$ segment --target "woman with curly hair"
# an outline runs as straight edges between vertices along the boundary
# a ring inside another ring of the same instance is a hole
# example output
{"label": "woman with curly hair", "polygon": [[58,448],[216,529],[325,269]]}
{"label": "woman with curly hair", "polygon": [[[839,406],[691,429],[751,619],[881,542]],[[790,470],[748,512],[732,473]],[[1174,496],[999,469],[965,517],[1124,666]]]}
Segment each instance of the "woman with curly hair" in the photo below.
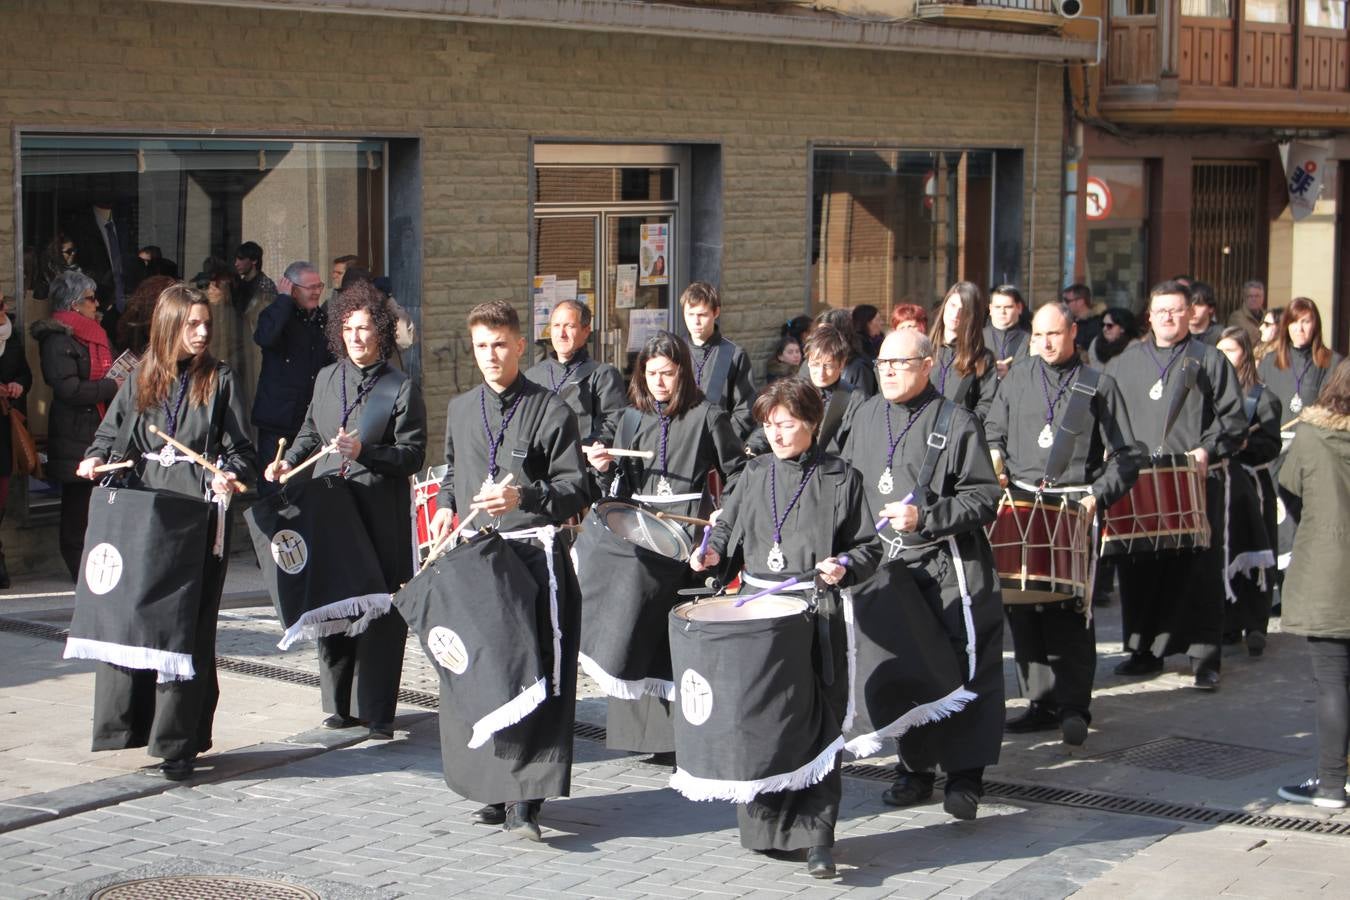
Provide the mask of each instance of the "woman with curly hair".
{"label": "woman with curly hair", "polygon": [[[303,426],[280,462],[269,462],[264,476],[272,482],[334,440],[337,453],[326,456],[314,467],[315,477],[336,473],[349,481],[364,526],[376,551],[388,591],[395,591],[413,575],[408,478],[422,468],[427,444],[425,407],[419,386],[389,362],[395,351],[395,321],[382,294],[367,281],[343,289],[329,304],[326,330],[330,349],[338,361],[319,371]],[[354,637],[339,635],[318,638],[318,648],[325,727],[337,729],[368,725],[371,739],[391,739],[408,627],[396,609],[373,620],[366,632]]]}
{"label": "woman with curly hair", "polygon": [[953,285],[945,297],[936,320],[932,323],[929,334],[937,351],[930,379],[945,398],[975,413],[982,424],[988,412],[997,386],[997,372],[993,355],[984,345],[983,331],[988,315],[987,304],[976,284],[962,281]]}

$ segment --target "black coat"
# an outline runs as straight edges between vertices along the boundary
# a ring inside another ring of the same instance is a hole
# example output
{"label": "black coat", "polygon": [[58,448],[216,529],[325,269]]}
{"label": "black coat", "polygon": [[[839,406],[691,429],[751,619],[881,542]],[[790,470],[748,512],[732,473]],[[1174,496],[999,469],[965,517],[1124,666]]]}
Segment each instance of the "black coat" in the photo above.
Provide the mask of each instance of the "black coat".
{"label": "black coat", "polygon": [[281,294],[260,313],[253,340],[262,348],[262,362],[252,412],[252,424],[257,428],[292,436],[296,435],[304,422],[318,372],[335,361],[327,345],[325,330],[327,319],[326,309],[322,307],[307,316],[297,307],[290,294]]}
{"label": "black coat", "polygon": [[31,324],[30,335],[39,343],[42,373],[53,394],[48,419],[48,461],[44,469],[49,479],[60,482],[83,482],[74,473],[93,440],[101,420],[98,404],[108,404],[117,394],[117,383],[111,379],[89,380],[90,359],[88,349],[75,338],[70,327],[53,319],[44,319]]}
{"label": "black coat", "polygon": [[[6,342],[3,353],[0,353],[0,387],[15,381],[23,386],[25,393],[18,399],[9,402],[22,413],[26,410],[26,397],[32,386],[32,375],[26,359],[25,349],[22,335],[16,327]],[[7,416],[0,414],[0,478],[9,476],[12,471],[12,462],[11,427]]]}

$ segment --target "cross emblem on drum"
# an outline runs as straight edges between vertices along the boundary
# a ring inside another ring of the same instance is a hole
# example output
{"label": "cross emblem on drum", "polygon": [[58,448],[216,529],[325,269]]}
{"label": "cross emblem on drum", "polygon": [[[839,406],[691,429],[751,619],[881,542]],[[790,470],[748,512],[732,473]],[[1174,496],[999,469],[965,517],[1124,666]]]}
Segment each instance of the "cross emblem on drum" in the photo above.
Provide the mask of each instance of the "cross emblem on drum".
{"label": "cross emblem on drum", "polygon": [[467,670],[469,663],[467,649],[461,637],[454,631],[443,626],[436,626],[431,629],[427,637],[427,647],[434,659],[454,674],[461,675]]}
{"label": "cross emblem on drum", "polygon": [[124,567],[122,558],[119,552],[112,544],[104,542],[95,546],[88,556],[85,568],[85,579],[90,590],[97,595],[106,594],[118,584]]}
{"label": "cross emblem on drum", "polygon": [[298,574],[305,566],[307,562],[307,546],[305,540],[297,531],[286,529],[276,533],[271,542],[271,550],[274,561],[279,568],[286,573],[292,575]]}
{"label": "cross emblem on drum", "polygon": [[686,669],[681,678],[679,689],[681,711],[686,721],[695,726],[705,723],[710,717],[713,705],[713,694],[711,686],[705,678],[692,669]]}

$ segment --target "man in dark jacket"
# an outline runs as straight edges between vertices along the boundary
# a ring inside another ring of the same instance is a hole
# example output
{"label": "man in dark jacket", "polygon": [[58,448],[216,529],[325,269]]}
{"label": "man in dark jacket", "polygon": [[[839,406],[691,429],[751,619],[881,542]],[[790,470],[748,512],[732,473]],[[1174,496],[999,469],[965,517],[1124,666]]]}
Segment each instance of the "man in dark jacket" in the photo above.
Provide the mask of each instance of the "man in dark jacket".
{"label": "man in dark jacket", "polygon": [[[262,361],[252,414],[253,425],[257,429],[259,458],[269,462],[274,458],[278,442],[284,437],[289,444],[293,442],[304,420],[318,372],[334,361],[325,338],[326,310],[319,304],[324,285],[317,270],[308,261],[296,261],[286,268],[284,277],[289,284],[289,293],[278,293],[276,299],[259,314],[254,340],[262,349]],[[260,484],[260,493],[267,494],[277,489],[271,482]]]}

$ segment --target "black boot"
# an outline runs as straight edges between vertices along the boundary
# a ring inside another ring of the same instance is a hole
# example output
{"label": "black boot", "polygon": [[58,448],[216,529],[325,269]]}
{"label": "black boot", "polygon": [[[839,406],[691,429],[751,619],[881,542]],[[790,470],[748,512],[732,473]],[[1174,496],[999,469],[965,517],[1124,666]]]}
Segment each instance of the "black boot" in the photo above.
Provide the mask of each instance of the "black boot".
{"label": "black boot", "polygon": [[506,807],[503,830],[536,842],[542,840],[542,836],[538,823],[539,806],[530,801],[508,803]]}
{"label": "black boot", "polygon": [[820,879],[832,878],[836,876],[836,868],[830,847],[821,846],[811,847],[808,853],[806,866],[808,874],[812,877]]}

